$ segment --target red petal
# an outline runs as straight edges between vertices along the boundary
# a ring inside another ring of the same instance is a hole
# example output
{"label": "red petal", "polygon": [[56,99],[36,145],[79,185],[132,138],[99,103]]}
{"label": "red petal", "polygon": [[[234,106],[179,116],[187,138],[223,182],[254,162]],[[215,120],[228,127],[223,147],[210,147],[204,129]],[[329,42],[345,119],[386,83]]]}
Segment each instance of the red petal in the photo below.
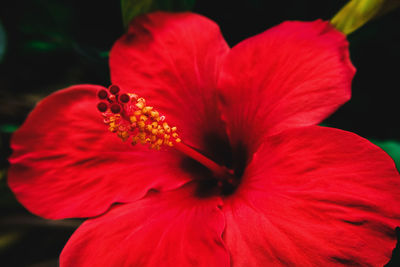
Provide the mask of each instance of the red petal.
{"label": "red petal", "polygon": [[218,86],[221,93],[222,108],[233,143],[245,140],[255,151],[263,136],[273,135],[289,128],[317,124],[329,115],[350,98],[351,90],[351,81],[355,70],[349,59],[347,42],[344,35],[333,28],[329,23],[319,20],[314,22],[286,22],[242,42],[233,48],[224,62]]}
{"label": "red petal", "polygon": [[97,218],[88,220],[78,228],[63,250],[60,260],[61,266],[194,266],[229,266],[229,256],[224,247],[221,236],[224,228],[224,219],[218,206],[221,204],[219,199],[215,198],[200,199],[193,197],[193,191],[184,188],[179,190],[158,194],[153,194],[146,198],[136,202],[115,207],[105,214]]}
{"label": "red petal", "polygon": [[223,208],[226,218],[226,229],[224,233],[224,240],[231,255],[233,266],[273,266],[277,265],[300,266],[382,266],[389,261],[396,242],[394,228],[400,224],[400,177],[390,157],[374,145],[352,133],[317,126],[290,130],[269,139],[255,155],[245,174],[242,184],[234,196],[227,200]]}
{"label": "red petal", "polygon": [[215,134],[225,135],[224,129],[217,109],[216,84],[220,63],[223,57],[228,53],[229,49],[216,24],[203,16],[189,13],[168,13],[158,12],[135,18],[126,34],[116,42],[110,54],[111,81],[128,91],[133,91],[146,99],[149,105],[153,106],[166,115],[168,121],[177,126],[181,130],[180,135],[185,142],[204,150],[204,135],[211,131]]}
{"label": "red petal", "polygon": [[11,166],[8,177],[8,183],[18,199],[24,206],[32,212],[44,217],[56,219],[70,217],[85,217],[94,216],[102,213],[114,202],[127,202],[136,200],[144,195],[149,189],[166,190],[178,187],[189,180],[188,176],[177,168],[180,163],[180,157],[170,152],[153,151],[143,146],[139,145],[132,147],[129,142],[123,143],[116,135],[109,132],[96,106],[97,102],[96,93],[103,87],[90,85],[79,85],[57,92],[46,98],[35,108],[21,128],[15,133],[12,139],[12,148],[14,152],[10,158]]}

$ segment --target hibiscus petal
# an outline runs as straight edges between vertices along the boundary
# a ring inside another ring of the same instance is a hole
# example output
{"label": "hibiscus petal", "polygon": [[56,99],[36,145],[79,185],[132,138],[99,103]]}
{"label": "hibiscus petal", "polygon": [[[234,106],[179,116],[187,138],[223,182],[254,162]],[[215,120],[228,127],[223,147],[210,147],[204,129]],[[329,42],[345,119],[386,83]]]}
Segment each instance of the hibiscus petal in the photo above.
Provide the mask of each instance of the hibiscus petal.
{"label": "hibiscus petal", "polygon": [[229,48],[221,34],[218,25],[203,16],[189,13],[171,13],[157,12],[139,17],[132,22],[127,34],[118,40],[113,47],[110,54],[111,81],[127,91],[133,91],[146,99],[150,106],[154,106],[165,115],[169,121],[181,130],[180,135],[185,142],[203,150],[205,145],[205,134],[218,134],[222,136],[226,136],[217,107],[216,84],[220,63],[229,50]]}
{"label": "hibiscus petal", "polygon": [[82,224],[69,240],[61,255],[60,262],[61,266],[229,266],[229,256],[224,247],[221,236],[224,226],[224,219],[219,207],[221,200],[217,198],[195,198],[192,188],[186,187],[177,190],[158,194],[150,194],[150,196],[136,202],[117,206],[98,218],[91,219]]}
{"label": "hibiscus petal", "polygon": [[224,233],[224,241],[231,254],[233,266],[354,266],[382,266],[389,261],[396,241],[394,228],[400,224],[400,177],[391,158],[379,148],[354,134],[340,130],[311,126],[286,131],[274,137],[270,137],[255,155],[244,175],[243,181],[236,193],[225,202],[223,209],[226,219],[226,229]]}
{"label": "hibiscus petal", "polygon": [[351,81],[355,71],[350,61],[348,51],[348,44],[344,35],[336,30],[327,22],[318,20],[313,22],[285,22],[262,33],[246,40],[233,47],[223,64],[218,85],[221,96],[222,111],[227,122],[231,140],[234,144],[238,142],[245,142],[251,151],[255,151],[263,136],[273,135],[292,127],[315,125],[332,113],[341,105],[351,98]]}
{"label": "hibiscus petal", "polygon": [[20,202],[30,211],[41,216],[55,219],[71,217],[88,217],[102,214],[113,202],[127,202],[136,200],[144,196],[149,189],[166,190],[176,188],[189,181],[189,177],[177,167],[181,161],[181,156],[170,152],[153,151],[143,146],[139,145],[132,147],[129,142],[124,143],[114,134],[110,133],[102,120],[102,116],[96,107],[96,93],[103,87],[90,85],[78,85],[55,93],[41,101],[17,132],[13,135],[11,146],[14,151],[10,159],[11,167],[9,171],[8,180],[9,185]]}

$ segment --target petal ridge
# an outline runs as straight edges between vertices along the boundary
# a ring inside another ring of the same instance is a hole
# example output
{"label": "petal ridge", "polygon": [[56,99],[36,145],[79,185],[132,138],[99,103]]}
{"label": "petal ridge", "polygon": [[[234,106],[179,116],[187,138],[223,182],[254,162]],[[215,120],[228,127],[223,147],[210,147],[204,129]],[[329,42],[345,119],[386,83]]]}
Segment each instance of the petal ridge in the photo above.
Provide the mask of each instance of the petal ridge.
{"label": "petal ridge", "polygon": [[224,218],[219,208],[220,198],[204,199],[199,199],[193,196],[193,188],[189,185],[173,191],[152,194],[143,199],[133,203],[125,204],[115,207],[107,213],[99,217],[86,221],[74,234],[70,239],[62,252],[60,260],[61,266],[84,266],[88,265],[101,266],[223,266],[229,267],[229,256],[223,243],[221,235],[224,227]]}
{"label": "petal ridge", "polygon": [[175,125],[180,129],[182,138],[187,143],[201,150],[205,150],[204,129],[212,130],[221,136],[225,136],[224,126],[220,118],[217,106],[216,84],[221,62],[228,52],[229,48],[224,39],[217,24],[210,20],[200,15],[187,12],[179,13],[156,12],[139,17],[132,22],[127,33],[115,43],[110,53],[110,62],[111,80],[127,90],[134,90],[164,114]]}
{"label": "petal ridge", "polygon": [[133,201],[142,198],[151,188],[160,191],[174,189],[183,185],[191,180],[190,176],[178,168],[183,157],[172,151],[153,151],[143,146],[132,146],[128,143],[123,142],[113,134],[109,132],[101,116],[96,107],[97,102],[96,92],[104,87],[89,85],[77,85],[57,92],[43,99],[30,114],[23,125],[14,134],[11,141],[13,153],[9,159],[11,165],[8,176],[8,183],[18,200],[30,211],[43,217],[53,219],[96,216],[106,211],[112,203]]}
{"label": "petal ridge", "polygon": [[245,140],[254,153],[264,136],[270,136],[291,128],[318,124],[343,104],[351,98],[351,83],[355,70],[350,61],[347,41],[344,35],[336,30],[327,22],[318,20],[313,22],[303,22],[293,21],[285,22],[251,38],[245,40],[233,47],[224,61],[218,85],[220,100],[224,118],[228,126],[232,143],[238,143],[241,136],[252,136],[251,140]]}
{"label": "petal ridge", "polygon": [[[227,222],[224,239],[226,245],[231,252],[233,266],[261,266],[264,262],[274,266],[285,264],[299,266],[346,266],[350,264],[366,266],[381,266],[387,263],[396,244],[395,229],[400,223],[400,176],[392,159],[380,148],[355,134],[337,129],[315,126],[287,130],[279,134],[269,137],[255,154],[244,175],[243,181],[236,194],[225,200],[223,208]],[[252,225],[258,225],[258,231],[251,230]]]}

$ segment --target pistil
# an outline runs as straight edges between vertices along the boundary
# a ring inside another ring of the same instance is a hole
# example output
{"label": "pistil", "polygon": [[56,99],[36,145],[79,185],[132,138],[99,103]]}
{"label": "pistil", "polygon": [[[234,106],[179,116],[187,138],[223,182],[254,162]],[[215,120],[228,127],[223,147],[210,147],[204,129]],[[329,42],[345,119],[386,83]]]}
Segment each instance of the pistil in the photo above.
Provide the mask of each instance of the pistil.
{"label": "pistil", "polygon": [[203,165],[213,172],[215,178],[222,182],[225,181],[229,183],[229,184],[236,185],[236,179],[234,178],[233,171],[227,168],[216,163],[194,149],[187,145],[182,142],[178,143],[177,142],[174,146],[177,150],[189,157],[195,160]]}
{"label": "pistil", "polygon": [[191,158],[199,162],[213,172],[215,178],[219,180],[219,186],[224,182],[235,185],[236,180],[233,175],[233,171],[216,163],[193,148],[183,143],[179,137],[177,131],[177,127],[171,127],[163,116],[151,106],[147,106],[144,98],[140,98],[135,94],[124,93],[120,94],[119,86],[111,85],[108,90],[102,90],[98,92],[98,97],[101,101],[97,106],[98,110],[102,113],[104,119],[104,123],[108,125],[108,129],[124,141],[126,141],[131,137],[131,144],[134,145],[138,143],[143,144],[148,144],[151,149],[159,150],[163,147],[173,147],[178,151]]}

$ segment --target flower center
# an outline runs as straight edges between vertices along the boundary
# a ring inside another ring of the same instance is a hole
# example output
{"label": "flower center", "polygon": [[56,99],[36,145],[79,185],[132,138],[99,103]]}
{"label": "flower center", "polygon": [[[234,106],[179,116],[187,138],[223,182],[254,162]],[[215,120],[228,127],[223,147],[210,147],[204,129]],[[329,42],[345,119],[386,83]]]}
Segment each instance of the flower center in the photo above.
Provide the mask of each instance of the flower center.
{"label": "flower center", "polygon": [[167,122],[165,117],[152,107],[146,105],[145,99],[132,93],[120,93],[120,89],[117,85],[112,85],[106,90],[100,90],[97,95],[100,101],[96,107],[101,113],[110,132],[114,133],[124,142],[131,138],[131,145],[141,144],[147,145],[152,149],[159,150],[165,147],[173,147],[185,155],[195,160],[203,165],[213,172],[214,176],[218,181],[218,186],[223,187],[227,183],[232,186],[237,186],[237,179],[233,176],[233,171],[216,163],[191,147],[185,144],[179,137],[177,131],[177,127],[171,127]]}

